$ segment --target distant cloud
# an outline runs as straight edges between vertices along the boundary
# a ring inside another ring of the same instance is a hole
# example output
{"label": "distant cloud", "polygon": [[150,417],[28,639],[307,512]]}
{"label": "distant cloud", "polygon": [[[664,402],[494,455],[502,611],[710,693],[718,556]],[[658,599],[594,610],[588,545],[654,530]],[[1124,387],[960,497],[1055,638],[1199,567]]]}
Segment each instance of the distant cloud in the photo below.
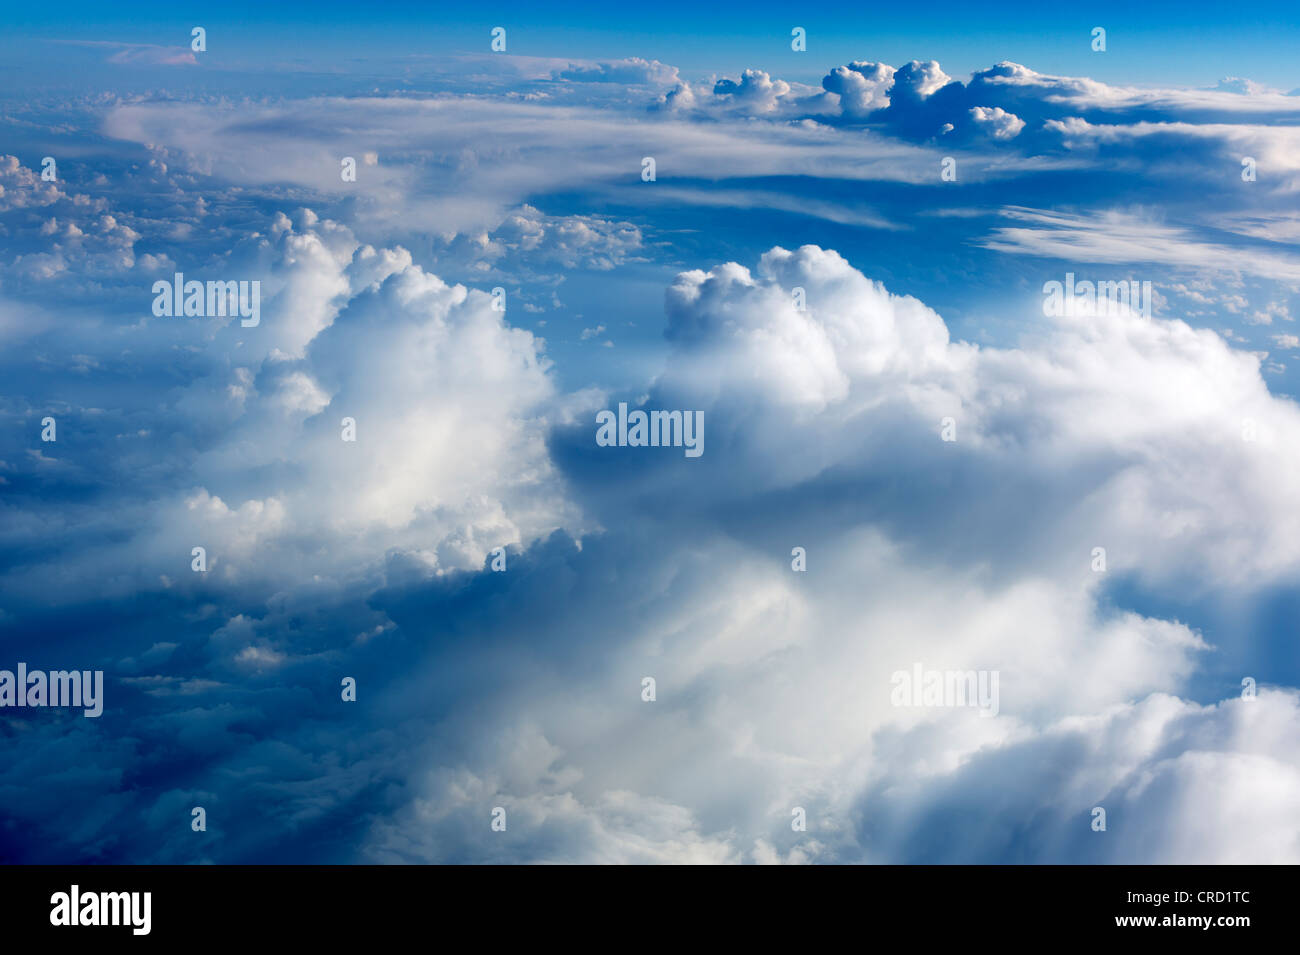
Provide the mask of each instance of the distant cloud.
{"label": "distant cloud", "polygon": [[678,68],[653,60],[631,57],[616,61],[582,62],[570,63],[567,67],[554,69],[551,74],[554,79],[575,82],[597,82],[626,84],[670,85],[679,82]]}
{"label": "distant cloud", "polygon": [[788,95],[791,88],[789,84],[779,80],[773,81],[768,74],[760,70],[745,70],[738,82],[727,79],[719,80],[714,86],[713,95],[743,108],[747,113],[754,114],[770,113],[776,109],[782,97]]}
{"label": "distant cloud", "polygon": [[62,42],[75,45],[101,48],[112,51],[106,62],[125,65],[175,66],[198,65],[198,61],[192,50],[183,46],[171,46],[111,41],[63,40]]}
{"label": "distant cloud", "polygon": [[1287,282],[1300,282],[1300,256],[1286,252],[1233,246],[1200,240],[1185,228],[1127,212],[1109,211],[1086,215],[1007,207],[1001,215],[1021,224],[997,227],[981,244],[998,251],[1056,258],[1071,262],[1126,264],[1142,263],[1189,269],[1216,269],[1237,271]]}
{"label": "distant cloud", "polygon": [[976,123],[987,128],[992,138],[999,140],[1008,140],[1014,138],[1024,128],[1025,124],[1023,120],[999,107],[990,108],[984,107],[973,107],[970,112],[972,117]]}
{"label": "distant cloud", "polygon": [[1237,77],[1227,77],[1220,81],[1214,88],[1219,91],[1246,95],[1273,94],[1279,94],[1283,91],[1249,80]]}

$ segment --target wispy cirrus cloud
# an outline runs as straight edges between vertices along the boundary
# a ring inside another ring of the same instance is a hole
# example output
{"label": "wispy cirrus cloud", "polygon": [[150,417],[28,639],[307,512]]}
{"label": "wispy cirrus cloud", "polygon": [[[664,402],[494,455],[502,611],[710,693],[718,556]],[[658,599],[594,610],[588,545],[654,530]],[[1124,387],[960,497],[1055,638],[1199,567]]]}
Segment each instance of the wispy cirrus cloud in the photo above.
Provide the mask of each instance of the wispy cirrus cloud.
{"label": "wispy cirrus cloud", "polygon": [[1300,282],[1300,254],[1257,245],[1249,247],[1205,240],[1193,228],[1168,224],[1151,215],[1112,210],[1081,214],[1008,207],[1001,215],[1021,224],[995,228],[981,243],[986,247],[1000,252],[1049,257],[1072,262],[1119,264],[1155,264],[1178,268],[1238,272],[1291,283]]}
{"label": "wispy cirrus cloud", "polygon": [[66,39],[57,41],[67,44],[103,50],[108,53],[106,62],[122,65],[163,66],[198,66],[198,61],[191,49],[183,46],[173,46],[106,40],[81,40]]}

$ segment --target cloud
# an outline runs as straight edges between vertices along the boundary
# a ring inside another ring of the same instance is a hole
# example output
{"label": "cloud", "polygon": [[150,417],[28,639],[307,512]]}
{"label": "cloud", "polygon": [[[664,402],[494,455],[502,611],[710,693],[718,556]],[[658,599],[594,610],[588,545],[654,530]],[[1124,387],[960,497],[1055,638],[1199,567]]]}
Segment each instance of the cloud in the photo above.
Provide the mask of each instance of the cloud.
{"label": "cloud", "polygon": [[67,197],[56,183],[43,181],[33,170],[23,166],[14,155],[0,156],[0,212],[7,212],[18,209],[42,208],[53,204]]}
{"label": "cloud", "polygon": [[[148,518],[121,513],[131,530],[125,537],[87,545],[55,572],[59,580],[100,579],[109,594],[126,586],[151,587],[164,575],[193,586],[174,557],[201,543],[210,553],[216,579],[234,588],[341,573],[377,562],[394,546],[410,547],[431,568],[480,566],[487,551],[581,522],[557,483],[545,449],[545,431],[563,412],[541,341],[506,323],[488,293],[445,283],[416,266],[403,249],[378,250],[356,241],[347,229],[304,210],[297,226],[280,214],[268,230],[235,249],[223,275],[262,282],[262,319],[257,329],[243,329],[236,318],[149,319],[129,334],[145,353],[167,339],[221,348],[225,357],[171,392],[152,428],[166,430],[191,421],[202,436],[170,486],[158,487]],[[101,570],[136,554],[134,583]],[[345,417],[355,422],[356,442],[342,440]],[[5,591],[13,590],[34,567],[8,579]],[[282,559],[264,563],[282,547]]]}
{"label": "cloud", "polygon": [[765,71],[748,69],[742,73],[739,82],[726,79],[719,80],[715,85],[713,91],[714,96],[738,107],[752,115],[759,115],[773,112],[778,108],[781,98],[790,93],[790,85],[780,80],[773,81]]}
{"label": "cloud", "polygon": [[[1093,716],[1062,720],[1037,736],[973,754],[967,763],[940,777],[880,780],[863,797],[858,814],[864,842],[882,857],[943,864],[994,860],[1014,864],[1091,863],[1128,864],[1293,864],[1300,850],[1294,804],[1300,789],[1296,753],[1284,740],[1296,731],[1300,710],[1297,694],[1270,692],[1254,700],[1229,700],[1214,706],[1197,706],[1161,694]],[[1105,832],[1091,830],[1093,806],[1107,811]],[[970,827],[971,812],[980,814],[980,826]]]}
{"label": "cloud", "polygon": [[1286,251],[1250,246],[1235,246],[1201,240],[1188,228],[1167,224],[1140,214],[1112,210],[1088,215],[1008,207],[1002,211],[1004,217],[1025,224],[997,227],[983,242],[985,247],[1002,252],[1024,254],[1061,259],[1070,262],[1103,263],[1130,266],[1141,263],[1188,269],[1234,271],[1289,282],[1300,281],[1300,259]]}
{"label": "cloud", "polygon": [[1040,73],[1020,64],[1004,61],[988,69],[973,72],[970,87],[973,94],[1000,98],[1002,103],[1034,101],[1077,115],[1080,111],[1101,110],[1114,114],[1130,112],[1140,119],[1154,119],[1161,115],[1181,114],[1183,119],[1200,122],[1220,121],[1231,116],[1250,114],[1273,114],[1293,117],[1300,106],[1292,97],[1260,90],[1243,97],[1237,90],[1205,90],[1114,86],[1085,77],[1069,77]]}
{"label": "cloud", "polygon": [[192,51],[187,47],[113,41],[61,40],[59,42],[80,46],[101,48],[113,51],[105,62],[122,65],[161,66],[197,66],[198,62]]}
{"label": "cloud", "polygon": [[947,75],[936,61],[913,61],[898,68],[872,61],[855,61],[833,68],[822,78],[822,94],[773,78],[761,70],[746,70],[739,81],[721,80],[714,86],[714,95],[704,100],[684,83],[660,99],[662,108],[679,111],[698,110],[717,117],[729,106],[743,115],[876,128],[911,141],[966,141],[985,135],[1005,144],[1028,129],[1028,148],[1040,153],[1078,147],[1085,134],[1114,143],[1153,133],[1216,139],[1232,150],[1257,141],[1278,168],[1291,169],[1291,130],[1275,128],[1294,124],[1300,100],[1241,80],[1224,81],[1217,90],[1145,89],[1113,86],[1087,78],[1049,75],[1007,60],[975,73],[964,83]]}
{"label": "cloud", "polygon": [[564,270],[588,269],[606,272],[636,259],[643,250],[643,234],[636,225],[625,221],[617,222],[590,215],[549,216],[526,204],[507,214],[496,228],[476,234],[460,235],[436,250],[439,262],[463,263],[481,274],[501,269],[516,272],[525,271],[537,281],[540,277],[538,270],[557,267]]}
{"label": "cloud", "polygon": [[[346,286],[312,322],[296,358],[281,351],[194,385],[193,397],[224,395],[226,422],[184,474],[203,485],[174,504],[156,500],[129,553],[149,568],[178,563],[169,587],[122,593],[166,627],[127,640],[104,729],[41,728],[42,752],[83,770],[42,804],[10,800],[11,812],[58,857],[147,860],[301,858],[359,861],[865,861],[1296,860],[1295,691],[1265,688],[1257,698],[1203,706],[1176,698],[1207,657],[1234,653],[1233,636],[1114,606],[1106,581],[1135,578],[1165,594],[1210,591],[1239,602],[1300,570],[1292,455],[1300,413],[1263,387],[1257,358],[1183,324],[1120,312],[1065,317],[1013,349],[954,342],[941,317],[917,299],[893,294],[829,249],[770,249],[753,271],[735,263],[681,273],[666,294],[670,359],[643,402],[705,412],[703,457],[594,446],[592,416],[608,397],[586,392],[559,399],[532,336],[506,324],[483,293],[444,283],[396,253],[357,247],[338,226],[304,215],[269,231],[270,279],[302,267]],[[916,665],[999,672],[1000,711],[894,706],[890,675]],[[206,803],[216,835],[195,845],[160,823]],[[5,582],[53,591],[105,577],[65,558],[60,573]],[[5,760],[4,790],[52,772],[30,746]],[[90,790],[101,794],[76,830],[55,835],[53,820]],[[200,583],[184,567],[192,540],[210,541],[213,567]],[[199,768],[181,774],[155,747],[177,739]],[[337,702],[340,675],[355,676],[367,708]],[[511,541],[505,573],[483,567],[486,548]],[[99,632],[130,624],[112,602],[98,610]],[[340,441],[338,417],[355,416],[359,441]],[[1088,827],[1095,805],[1111,813],[1105,836]],[[808,572],[790,570],[791,547],[807,547]],[[1201,839],[1206,804],[1225,833]],[[1027,818],[1035,834],[1027,844],[1005,834]],[[809,833],[790,831],[794,806],[807,810]],[[657,679],[656,702],[641,701],[643,677]],[[507,811],[505,834],[489,829],[495,806]],[[977,806],[996,823],[962,828]],[[1258,441],[1242,440],[1241,418],[1258,423]],[[1091,569],[1097,545],[1107,548],[1106,574]],[[957,441],[941,440],[942,417],[954,418]]]}
{"label": "cloud", "polygon": [[689,83],[681,82],[671,90],[666,92],[654,108],[661,109],[670,112],[690,111],[696,107],[697,101],[694,91]]}
{"label": "cloud", "polygon": [[895,230],[905,228],[902,224],[890,220],[872,208],[862,204],[792,195],[786,192],[758,189],[735,189],[679,187],[665,184],[651,195],[656,204],[682,202],[701,207],[720,207],[750,210],[767,209],[825,220],[831,222],[867,228]]}
{"label": "cloud", "polygon": [[976,123],[987,128],[993,139],[1000,140],[1008,140],[1014,138],[1025,126],[1024,121],[1000,108],[973,107],[970,112],[972,117]]}
{"label": "cloud", "polygon": [[[1270,92],[1138,91],[1001,64],[955,82],[935,62],[848,64],[813,90],[757,70],[692,84],[655,60],[592,62],[499,56],[463,59],[462,93],[210,102],[101,100],[105,133],[123,138],[106,182],[70,195],[9,160],[0,166],[7,257],[0,327],[5,353],[1,618],[7,644],[109,671],[105,720],[27,719],[0,741],[0,793],[17,824],[4,843],[17,861],[1169,862],[1297,861],[1296,667],[1264,621],[1284,617],[1300,565],[1296,405],[1264,384],[1262,349],[1293,344],[1239,324],[1288,320],[1296,271],[1285,204],[1288,105]],[[1155,320],[1121,310],[1043,319],[1040,260],[1172,271]],[[262,321],[154,318],[150,280],[172,273],[262,282]],[[594,413],[617,405],[703,412],[705,452],[595,446]],[[1000,711],[893,706],[891,675],[915,666],[999,673]],[[553,368],[545,342],[520,325],[570,281],[583,314],[549,316],[557,342],[586,361]],[[663,343],[624,330],[648,289],[667,306]],[[1184,308],[1232,315],[1233,340],[1175,319]],[[937,184],[939,146],[962,158],[961,186]],[[1261,159],[1259,189],[1240,181],[1237,150]],[[965,186],[999,176],[999,210]],[[1068,175],[1082,183],[1066,208],[1048,208]],[[187,830],[193,804],[209,806],[211,833]],[[40,418],[58,415],[60,442],[38,444]],[[341,156],[361,158],[357,183],[340,180]],[[192,546],[207,548],[208,571],[190,571]],[[644,155],[657,157],[658,181],[639,180]],[[790,830],[794,806],[808,810],[809,833]],[[357,679],[358,703],[339,699],[342,678]],[[1238,697],[1244,675],[1260,680],[1258,699]],[[1107,833],[1089,826],[1096,805],[1109,810]],[[835,235],[845,254],[801,241]],[[508,830],[490,830],[493,807],[507,809]],[[791,569],[792,548],[806,548],[807,572]],[[620,349],[589,348],[611,327]]]}
{"label": "cloud", "polygon": [[680,82],[677,68],[652,60],[648,61],[638,57],[631,57],[620,60],[610,61],[571,63],[567,68],[552,70],[553,79],[584,83],[596,82],[605,83],[657,85],[672,85]]}
{"label": "cloud", "polygon": [[[1300,427],[1294,404],[1267,395],[1256,359],[1184,324],[1123,313],[1071,317],[1020,349],[979,349],[952,341],[936,313],[867,279],[834,252],[807,247],[768,252],[755,273],[733,263],[681,275],[667,296],[672,358],[643,406],[703,408],[710,444],[698,461],[592,447],[590,425],[575,425],[556,448],[567,475],[608,531],[574,542],[558,535],[522,554],[515,574],[465,583],[483,593],[458,605],[494,607],[468,629],[517,647],[527,631],[530,663],[496,692],[530,720],[526,732],[506,718],[474,730],[483,739],[527,740],[528,766],[470,743],[439,759],[398,817],[371,831],[368,853],[385,860],[493,859],[505,850],[488,839],[486,808],[497,804],[523,817],[507,854],[536,861],[649,858],[625,848],[631,835],[603,822],[609,800],[630,791],[678,814],[659,846],[686,859],[713,839],[712,859],[812,861],[1293,861],[1298,857],[1294,690],[1203,706],[1174,697],[1206,655],[1224,651],[1184,624],[1114,609],[1088,559],[1095,542],[1106,541],[1110,574],[1139,576],[1172,593],[1199,586],[1243,597],[1300,570],[1293,529],[1274,526],[1296,503],[1274,460]],[[889,677],[919,661],[936,669],[999,671],[1002,712],[990,721],[972,710],[893,707]],[[399,628],[435,636],[467,629],[444,621],[452,584],[408,581],[375,598]],[[1241,439],[1242,415],[1258,420],[1267,447]],[[414,674],[398,696],[427,697],[430,677]],[[957,419],[958,441],[942,442],[937,424],[945,410]],[[612,644],[600,624],[617,606],[626,622]],[[790,572],[790,545],[808,546],[808,573]],[[790,833],[791,807],[807,808],[810,833]],[[1090,829],[1094,805],[1110,812],[1105,836]],[[656,703],[637,697],[643,675],[657,679]],[[475,664],[461,657],[457,680],[477,684]],[[988,810],[1001,822],[969,828],[961,821]],[[576,687],[566,661],[591,661]],[[1277,783],[1261,799],[1254,786],[1260,772]],[[1204,839],[1205,811],[1225,830]],[[804,312],[793,305],[794,286],[808,292]],[[645,808],[638,835],[658,816]],[[1032,840],[1013,837],[1031,819]]]}
{"label": "cloud", "polygon": [[[469,97],[420,100],[379,98],[303,100],[290,109],[274,106],[235,109],[176,103],[120,104],[107,113],[104,130],[112,137],[166,148],[172,164],[246,188],[265,188],[291,181],[329,201],[350,200],[354,228],[405,228],[427,233],[426,223],[436,221],[440,235],[476,234],[496,229],[509,213],[539,196],[570,189],[611,197],[624,196],[626,188],[653,189],[640,180],[642,157],[656,157],[658,182],[793,175],[842,178],[851,181],[924,181],[931,178],[917,147],[816,126],[705,124],[685,119],[529,102],[496,102],[490,111]],[[359,174],[356,184],[341,181],[340,157],[361,151],[356,142],[385,156],[412,155],[407,163],[388,162]]]}
{"label": "cloud", "polygon": [[1225,77],[1215,86],[1215,90],[1243,95],[1279,94],[1283,91],[1239,77]]}
{"label": "cloud", "polygon": [[846,116],[862,117],[890,105],[888,94],[893,85],[895,72],[894,68],[885,64],[866,61],[852,61],[849,65],[833,68],[821,82],[826,92],[838,98],[838,106]]}
{"label": "cloud", "polygon": [[[1062,521],[1081,508],[1105,507],[1068,530],[1058,525],[1042,541],[1053,548],[1088,526],[1099,536],[1122,540],[1135,572],[1159,577],[1185,562],[1180,550],[1192,534],[1201,540],[1191,550],[1235,555],[1215,567],[1227,579],[1242,575],[1232,561],[1247,560],[1259,574],[1290,573],[1300,555],[1278,532],[1275,515],[1289,512],[1289,491],[1270,477],[1270,456],[1281,451],[1298,420],[1293,403],[1272,398],[1258,375],[1258,357],[1232,350],[1212,332],[1122,312],[1061,319],[1035,349],[979,349],[951,341],[940,317],[913,298],[894,296],[868,280],[835,253],[811,247],[767,252],[756,275],[735,264],[681,274],[668,295],[669,337],[678,350],[660,382],[670,406],[700,407],[724,414],[715,443],[733,439],[714,466],[728,473],[722,487],[763,458],[760,485],[771,489],[852,463],[871,469],[878,442],[903,440],[921,470],[938,466],[945,442],[929,441],[944,416],[956,417],[977,454],[987,453],[1032,483],[1040,462],[1073,460],[1093,484],[1090,494],[1076,503],[1054,498],[1050,507]],[[1249,532],[1242,533],[1243,514],[1222,511],[1221,483],[1241,479],[1270,497]],[[879,438],[847,440],[839,429],[863,416],[888,410],[897,415],[897,427],[880,427]],[[1217,477],[1213,466],[1201,470],[1204,485],[1181,479],[1180,455],[1213,457],[1225,445],[1234,452]],[[1168,514],[1165,532],[1139,540],[1114,519],[1117,514]],[[1240,441],[1241,419],[1255,419],[1272,434],[1270,449]],[[806,311],[797,310],[791,289],[805,289]],[[902,496],[890,501],[895,512],[917,513],[904,505]],[[1020,479],[1008,483],[1017,497],[1025,493]],[[750,426],[728,423],[733,410]],[[1133,470],[1120,462],[1141,460],[1145,466]],[[1115,380],[1102,380],[1101,369],[1111,369]],[[716,503],[702,492],[701,508]],[[1045,550],[1034,561],[1056,560]],[[1141,376],[1120,371],[1141,366]]]}
{"label": "cloud", "polygon": [[[1136,148],[1145,140],[1187,141],[1200,143],[1208,140],[1222,152],[1224,166],[1239,172],[1242,158],[1249,156],[1265,169],[1267,178],[1300,171],[1300,161],[1295,160],[1295,150],[1300,141],[1300,127],[1274,127],[1252,124],[1133,123],[1124,125],[1112,124],[1097,124],[1076,117],[1063,120],[1048,120],[1044,128],[1059,133],[1067,148],[1121,144]],[[1283,186],[1291,191],[1296,189],[1296,177],[1292,175],[1283,180]]]}

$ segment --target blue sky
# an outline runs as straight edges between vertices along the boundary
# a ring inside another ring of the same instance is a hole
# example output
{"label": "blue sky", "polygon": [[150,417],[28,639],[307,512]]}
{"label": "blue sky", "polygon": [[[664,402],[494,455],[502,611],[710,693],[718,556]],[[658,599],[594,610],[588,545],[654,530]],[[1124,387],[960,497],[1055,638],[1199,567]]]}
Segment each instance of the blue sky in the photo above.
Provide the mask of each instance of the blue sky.
{"label": "blue sky", "polygon": [[[1097,5],[1080,15],[1037,4],[928,6],[924,12],[759,6],[608,7],[285,4],[221,8],[77,5],[8,11],[0,61],[0,667],[103,669],[104,715],[55,708],[0,711],[0,859],[24,862],[1300,862],[1300,670],[1293,625],[1300,587],[1299,410],[1300,98],[1290,9]],[[622,405],[703,415],[704,453],[599,443],[596,414]],[[175,277],[259,283],[260,318],[158,315],[154,285]],[[899,705],[894,676],[922,671],[998,675],[998,706]],[[1045,289],[1063,282],[1130,282],[1147,297],[1050,313]],[[491,27],[507,29],[506,51],[489,49]]]}
{"label": "blue sky", "polygon": [[[272,4],[132,4],[128,10],[92,3],[71,3],[55,8],[15,5],[6,15],[5,59],[53,67],[47,42],[61,40],[117,40],[168,45],[199,24],[222,36],[210,48],[209,68],[271,69],[308,66],[328,72],[353,70],[350,62],[375,58],[374,69],[391,69],[403,57],[480,51],[492,26],[508,26],[511,50],[521,55],[616,59],[633,56],[660,60],[691,70],[735,72],[754,67],[815,84],[822,66],[866,57],[892,63],[936,58],[957,76],[1006,58],[1021,63],[1052,62],[1054,71],[1126,83],[1208,85],[1227,75],[1248,75],[1260,82],[1279,86],[1294,81],[1288,62],[1300,32],[1292,6],[1281,2],[1253,3],[1248,17],[1229,5],[1094,3],[1083,9],[1028,2],[982,5],[948,2],[928,4],[922,12],[905,7],[840,6],[792,11],[786,3],[613,5],[597,3],[498,3],[482,7],[440,3],[389,3],[358,15],[353,3],[292,3]],[[1115,34],[1103,59],[1077,40],[1098,25]],[[809,31],[809,57],[794,56],[785,37],[796,24]]]}

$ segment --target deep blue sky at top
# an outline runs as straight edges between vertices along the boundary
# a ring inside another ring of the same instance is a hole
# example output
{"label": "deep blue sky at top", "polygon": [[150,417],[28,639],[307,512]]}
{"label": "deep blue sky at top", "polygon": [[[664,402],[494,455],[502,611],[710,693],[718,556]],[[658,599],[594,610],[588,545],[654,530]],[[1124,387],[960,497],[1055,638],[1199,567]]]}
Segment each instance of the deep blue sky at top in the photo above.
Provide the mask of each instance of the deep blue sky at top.
{"label": "deep blue sky at top", "polygon": [[[867,58],[897,64],[913,59],[938,59],[950,75],[959,76],[1002,59],[1113,83],[1211,85],[1230,74],[1289,89],[1295,88],[1293,67],[1300,40],[1300,17],[1294,2],[1267,0],[1249,4],[1097,2],[1067,5],[1017,0],[990,5],[939,0],[922,4],[843,4],[830,8],[784,2],[711,3],[503,2],[472,4],[394,2],[378,4],[318,0],[303,2],[206,4],[141,2],[124,5],[76,1],[56,4],[6,4],[0,52],[9,64],[44,72],[58,69],[41,40],[118,41],[186,46],[191,25],[203,25],[209,32],[211,53],[224,47],[253,68],[279,64],[327,70],[349,69],[348,58],[485,51],[491,26],[506,26],[513,54],[581,58],[646,57],[693,71],[733,73],[750,66],[815,85],[829,65]],[[791,53],[788,33],[796,24],[809,31],[808,57]],[[1093,56],[1087,38],[1095,25],[1108,29],[1108,56]]]}

